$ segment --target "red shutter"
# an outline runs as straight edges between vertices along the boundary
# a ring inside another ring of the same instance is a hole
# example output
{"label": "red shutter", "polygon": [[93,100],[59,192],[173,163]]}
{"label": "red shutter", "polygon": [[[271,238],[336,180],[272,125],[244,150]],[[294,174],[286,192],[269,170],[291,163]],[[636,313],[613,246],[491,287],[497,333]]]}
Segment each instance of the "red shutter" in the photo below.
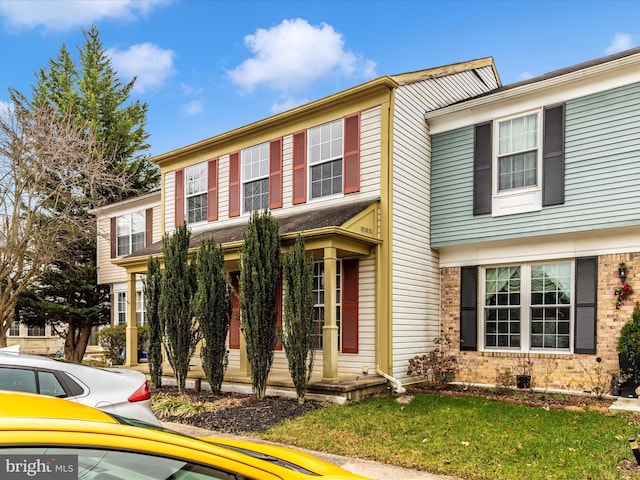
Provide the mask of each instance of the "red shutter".
{"label": "red shutter", "polygon": [[[282,330],[283,303],[282,300],[282,284],[281,282],[277,289],[276,296],[276,301],[277,321],[278,331]],[[282,344],[279,336],[277,336],[275,345],[273,350],[282,350]]]}
{"label": "red shutter", "polygon": [[153,230],[153,208],[147,208],[145,214],[145,247],[150,246],[153,242],[152,234]]}
{"label": "red shutter", "polygon": [[232,289],[233,287],[232,298],[232,315],[229,330],[229,349],[240,349],[240,317],[239,292],[239,272],[233,272],[230,274]]}
{"label": "red shutter", "polygon": [[306,131],[302,131],[294,134],[293,139],[293,198],[292,200],[293,204],[306,203]]}
{"label": "red shutter", "polygon": [[356,258],[352,260],[343,260],[342,265],[342,320],[342,353],[358,353],[358,297],[359,291],[358,287],[359,267],[359,262]]}
{"label": "red shutter", "polygon": [[229,217],[235,217],[240,215],[240,169],[239,152],[230,153],[229,162]]}
{"label": "red shutter", "polygon": [[282,208],[282,138],[270,141],[269,176],[269,209]]}
{"label": "red shutter", "polygon": [[184,214],[185,210],[184,201],[184,169],[180,169],[175,171],[175,213],[174,211],[175,219],[175,226],[177,227],[181,226],[184,222]]}
{"label": "red shutter", "polygon": [[214,221],[218,219],[218,158],[209,160],[208,165],[208,174],[207,203],[207,221]]}
{"label": "red shutter", "polygon": [[117,237],[117,228],[116,226],[117,218],[113,216],[110,220],[110,254],[111,258],[115,258],[117,255],[116,247]]}
{"label": "red shutter", "polygon": [[346,194],[360,191],[360,114],[359,113],[345,117],[344,126],[344,193]]}

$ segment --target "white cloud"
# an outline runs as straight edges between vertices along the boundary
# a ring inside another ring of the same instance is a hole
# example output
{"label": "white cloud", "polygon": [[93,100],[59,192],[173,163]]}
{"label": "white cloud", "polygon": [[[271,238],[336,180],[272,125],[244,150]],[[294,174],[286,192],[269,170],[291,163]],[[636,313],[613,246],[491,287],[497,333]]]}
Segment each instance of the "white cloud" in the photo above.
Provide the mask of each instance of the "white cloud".
{"label": "white cloud", "polygon": [[245,44],[254,55],[234,69],[227,72],[229,78],[245,92],[250,92],[259,85],[264,85],[276,91],[302,90],[320,78],[333,74],[342,76],[372,78],[375,74],[375,62],[364,58],[345,48],[345,43],[342,35],[335,31],[333,27],[324,23],[316,27],[302,19],[286,20],[271,29],[258,29],[255,34],[246,36],[244,40]]}
{"label": "white cloud", "polygon": [[145,16],[155,5],[168,4],[171,0],[59,0],[55,1],[43,0],[0,0],[0,16],[4,17],[7,23],[14,28],[28,28],[43,27],[48,30],[62,31],[81,26],[85,26],[103,19],[116,18],[122,20],[134,20],[141,16]]}
{"label": "white cloud", "polygon": [[131,46],[126,50],[108,49],[106,53],[111,58],[114,69],[118,72],[119,76],[127,81],[135,76],[137,79],[133,90],[139,92],[143,92],[162,85],[175,71],[173,61],[175,54],[172,50],[163,49],[151,43],[144,43]]}
{"label": "white cloud", "polygon": [[197,100],[194,100],[180,106],[180,113],[187,116],[194,116],[199,114],[203,111],[203,107],[202,102]]}
{"label": "white cloud", "polygon": [[616,33],[613,38],[612,42],[605,50],[605,54],[612,54],[620,52],[629,49],[633,47],[633,38],[630,34],[622,33]]}

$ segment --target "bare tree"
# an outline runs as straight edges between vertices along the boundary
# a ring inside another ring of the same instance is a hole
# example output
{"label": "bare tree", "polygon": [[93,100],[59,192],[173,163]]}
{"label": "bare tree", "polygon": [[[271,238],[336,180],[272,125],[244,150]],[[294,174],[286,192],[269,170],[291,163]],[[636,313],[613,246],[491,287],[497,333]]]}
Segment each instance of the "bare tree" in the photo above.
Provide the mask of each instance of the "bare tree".
{"label": "bare tree", "polygon": [[19,297],[28,287],[37,283],[51,267],[54,259],[68,258],[73,253],[72,244],[87,237],[88,231],[95,236],[95,220],[77,212],[99,204],[99,192],[108,187],[126,188],[125,174],[115,174],[107,168],[109,161],[99,150],[90,128],[81,124],[71,115],[62,115],[46,106],[27,108],[15,103],[12,107],[0,112],[0,347],[6,346],[6,334],[14,319],[14,310]]}

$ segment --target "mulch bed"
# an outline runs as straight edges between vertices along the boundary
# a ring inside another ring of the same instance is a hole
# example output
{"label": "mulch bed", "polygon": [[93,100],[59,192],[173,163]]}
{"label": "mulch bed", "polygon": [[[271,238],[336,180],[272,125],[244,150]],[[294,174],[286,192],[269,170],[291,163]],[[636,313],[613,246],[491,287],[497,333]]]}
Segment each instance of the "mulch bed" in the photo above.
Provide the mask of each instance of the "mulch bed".
{"label": "mulch bed", "polygon": [[[306,413],[321,408],[325,403],[306,399],[302,405],[296,399],[272,396],[268,396],[261,400],[257,400],[251,395],[235,393],[224,393],[217,395],[207,390],[196,391],[189,389],[184,394],[192,403],[209,403],[216,406],[207,412],[187,417],[177,416],[161,418],[162,421],[187,424],[220,432],[236,434],[259,433],[288,419],[298,417]],[[151,393],[162,393],[166,395],[180,396],[177,387],[171,386],[164,386]]]}

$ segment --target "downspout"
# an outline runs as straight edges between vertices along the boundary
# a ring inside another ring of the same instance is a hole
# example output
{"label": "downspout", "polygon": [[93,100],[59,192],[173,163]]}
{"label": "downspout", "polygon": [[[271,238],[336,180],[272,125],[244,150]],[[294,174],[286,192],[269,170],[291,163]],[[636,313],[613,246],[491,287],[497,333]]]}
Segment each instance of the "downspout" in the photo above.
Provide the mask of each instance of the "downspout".
{"label": "downspout", "polygon": [[402,394],[406,392],[406,389],[403,387],[401,381],[383,372],[379,369],[379,366],[376,366],[376,373],[386,379],[396,387],[392,391],[397,394]]}

